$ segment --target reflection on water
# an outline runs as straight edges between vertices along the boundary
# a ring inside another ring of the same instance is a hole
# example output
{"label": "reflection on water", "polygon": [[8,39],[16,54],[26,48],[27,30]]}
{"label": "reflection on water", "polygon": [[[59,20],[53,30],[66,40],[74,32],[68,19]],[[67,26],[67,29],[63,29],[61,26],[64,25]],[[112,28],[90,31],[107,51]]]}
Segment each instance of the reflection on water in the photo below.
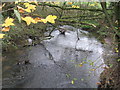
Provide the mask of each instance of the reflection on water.
{"label": "reflection on water", "polygon": [[[28,88],[96,88],[98,84],[96,84],[99,80],[100,73],[103,71],[104,62],[103,61],[103,55],[104,50],[101,43],[97,41],[94,37],[89,37],[89,33],[85,31],[80,30],[70,26],[62,26],[67,29],[71,28],[75,31],[68,31],[64,34],[66,35],[59,34],[59,31],[57,30],[52,33],[53,38],[52,39],[43,41],[40,45],[33,46],[26,48],[22,50],[18,50],[17,53],[13,53],[5,54],[3,64],[3,86],[6,87]],[[27,60],[31,63],[30,64],[26,64],[23,62]]]}

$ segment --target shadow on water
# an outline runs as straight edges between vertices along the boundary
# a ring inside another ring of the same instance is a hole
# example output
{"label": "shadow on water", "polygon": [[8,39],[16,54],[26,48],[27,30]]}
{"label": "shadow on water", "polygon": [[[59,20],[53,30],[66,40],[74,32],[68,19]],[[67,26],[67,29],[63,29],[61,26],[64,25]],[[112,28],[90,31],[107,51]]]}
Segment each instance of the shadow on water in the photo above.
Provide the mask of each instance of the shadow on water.
{"label": "shadow on water", "polygon": [[[3,87],[30,88],[96,88],[97,86],[96,82],[100,82],[99,81],[100,74],[103,70],[104,65],[105,67],[103,55],[105,50],[104,49],[101,43],[97,41],[94,37],[89,37],[89,33],[73,27],[74,31],[66,31],[65,35],[59,34],[59,30],[56,30],[50,35],[55,36],[52,39],[43,41],[42,43],[38,45],[25,48],[21,50],[19,50],[13,53],[8,53],[4,54],[3,59]],[[67,28],[72,27],[70,26],[64,26],[62,27]],[[26,64],[25,61],[29,61],[31,63]]]}

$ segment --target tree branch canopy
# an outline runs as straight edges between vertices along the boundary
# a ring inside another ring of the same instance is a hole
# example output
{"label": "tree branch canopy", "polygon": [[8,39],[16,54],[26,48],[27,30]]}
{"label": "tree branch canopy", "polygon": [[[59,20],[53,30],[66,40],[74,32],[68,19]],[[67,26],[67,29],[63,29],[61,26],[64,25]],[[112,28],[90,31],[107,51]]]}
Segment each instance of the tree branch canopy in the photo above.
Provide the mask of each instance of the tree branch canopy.
{"label": "tree branch canopy", "polygon": [[[39,3],[39,5],[44,6],[54,7],[59,8],[63,10],[81,10],[90,11],[97,12],[95,11],[99,12],[103,12],[103,10],[99,9],[93,9],[81,8],[77,8],[67,7],[63,7],[56,5],[44,3]],[[113,10],[111,9],[105,9],[108,10]]]}

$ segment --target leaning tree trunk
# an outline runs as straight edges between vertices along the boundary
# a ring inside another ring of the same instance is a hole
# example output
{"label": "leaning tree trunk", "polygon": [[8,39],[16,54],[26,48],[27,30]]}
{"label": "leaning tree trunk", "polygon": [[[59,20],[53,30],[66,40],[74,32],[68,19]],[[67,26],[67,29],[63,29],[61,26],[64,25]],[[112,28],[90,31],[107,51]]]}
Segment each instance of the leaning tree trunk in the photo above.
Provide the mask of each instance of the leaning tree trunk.
{"label": "leaning tree trunk", "polygon": [[100,2],[102,8],[106,18],[112,30],[109,31],[111,32],[109,33],[118,34],[118,32],[115,28],[111,19],[107,11],[106,4],[106,2]]}

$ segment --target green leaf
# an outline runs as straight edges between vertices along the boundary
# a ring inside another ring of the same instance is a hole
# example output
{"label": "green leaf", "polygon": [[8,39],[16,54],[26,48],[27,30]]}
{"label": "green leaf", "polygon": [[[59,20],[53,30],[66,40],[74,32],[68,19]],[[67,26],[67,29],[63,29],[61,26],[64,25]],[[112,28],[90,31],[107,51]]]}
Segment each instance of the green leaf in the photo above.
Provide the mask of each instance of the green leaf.
{"label": "green leaf", "polygon": [[120,59],[116,60],[119,62],[120,62]]}
{"label": "green leaf", "polygon": [[113,65],[114,64],[109,64],[110,69]]}
{"label": "green leaf", "polygon": [[19,12],[17,12],[19,11],[14,9],[14,12],[19,21],[20,24],[21,22],[21,17]]}

